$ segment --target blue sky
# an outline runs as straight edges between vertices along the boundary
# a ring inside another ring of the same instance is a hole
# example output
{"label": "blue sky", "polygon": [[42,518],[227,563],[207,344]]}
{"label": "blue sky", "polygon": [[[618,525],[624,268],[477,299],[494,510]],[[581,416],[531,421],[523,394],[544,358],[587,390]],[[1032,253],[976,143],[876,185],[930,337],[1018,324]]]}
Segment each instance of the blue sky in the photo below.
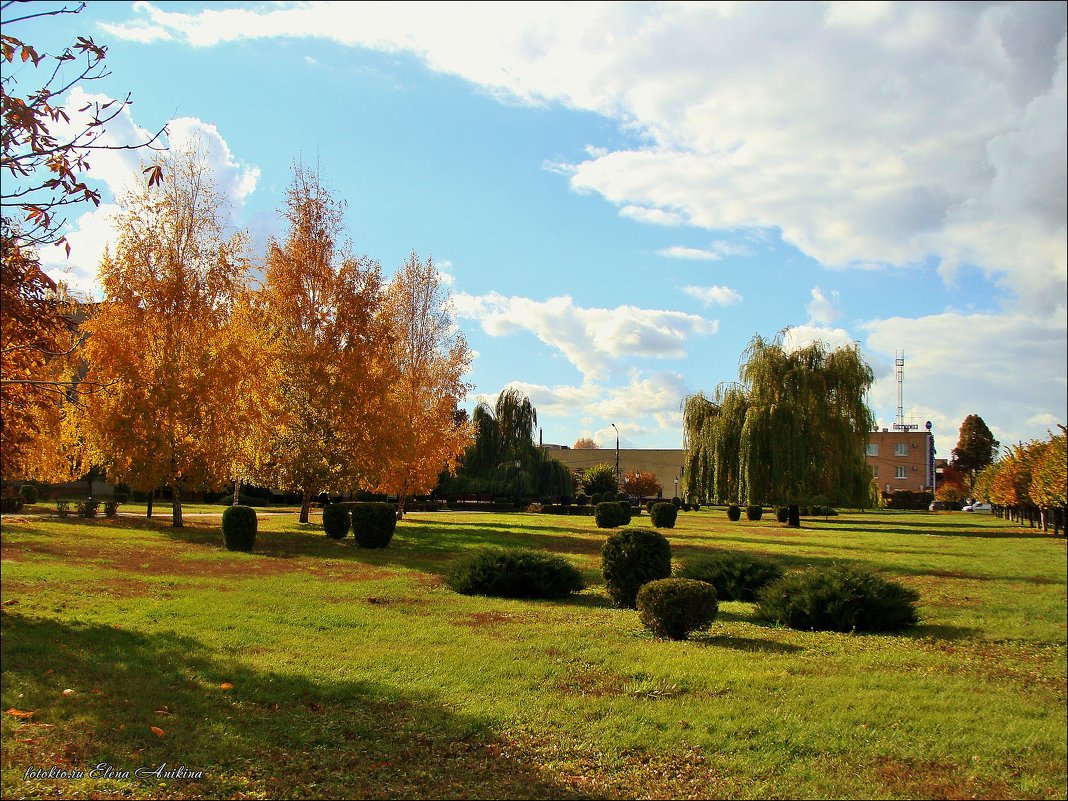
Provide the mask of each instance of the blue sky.
{"label": "blue sky", "polygon": [[[91,2],[83,13],[22,25],[13,33],[53,53],[80,33],[107,45],[111,76],[86,90],[116,98],[131,92],[134,103],[108,134],[121,143],[168,124],[172,145],[196,134],[208,142],[237,227],[249,229],[258,247],[280,228],[278,213],[294,159],[320,163],[327,182],[346,203],[352,245],[392,273],[412,250],[434,259],[450,278],[458,324],[475,352],[470,403],[513,384],[532,397],[546,441],[570,445],[582,434],[614,447],[614,422],[626,447],[681,448],[680,404],[685,395],[736,379],[739,357],[754,334],[769,338],[788,325],[794,341],[857,342],[878,377],[868,402],[886,427],[896,418],[895,351],[905,352],[904,406],[909,422],[932,421],[940,455],[948,456],[965,415],[978,412],[1004,444],[1040,436],[1068,418],[1066,216],[1065,4],[1059,3],[460,4]],[[71,214],[72,257],[44,254],[52,274],[93,293],[97,260],[108,237],[111,201],[137,167],[129,154],[100,154],[91,165],[107,201],[98,211]]]}

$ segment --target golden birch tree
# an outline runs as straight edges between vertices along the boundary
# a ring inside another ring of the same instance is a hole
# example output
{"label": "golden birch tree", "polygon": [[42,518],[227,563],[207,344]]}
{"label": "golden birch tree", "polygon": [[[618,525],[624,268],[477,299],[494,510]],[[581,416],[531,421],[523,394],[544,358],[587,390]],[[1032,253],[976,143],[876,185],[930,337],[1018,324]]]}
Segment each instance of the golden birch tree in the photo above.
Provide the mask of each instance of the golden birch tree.
{"label": "golden birch tree", "polygon": [[265,378],[257,373],[256,342],[239,323],[249,284],[249,264],[243,255],[246,239],[240,234],[225,236],[223,200],[213,186],[213,176],[197,144],[157,160],[165,177],[157,189],[129,193],[125,198],[113,253],[106,254],[99,269],[104,298],[85,325],[87,378],[102,385],[79,419],[95,461],[106,469],[111,478],[145,491],[165,484],[172,492],[172,524],[181,527],[183,491],[203,485],[216,487],[232,478],[243,439],[236,435],[252,427],[264,404],[259,396]]}
{"label": "golden birch tree", "polygon": [[269,242],[263,293],[264,325],[278,364],[276,392],[280,413],[273,427],[260,477],[264,483],[302,494],[300,522],[308,522],[311,501],[322,492],[342,492],[375,485],[380,474],[390,415],[385,399],[395,371],[390,358],[390,327],[382,311],[383,281],[379,265],[369,259],[352,257],[342,240],[344,204],[331,196],[318,170],[308,170],[298,163],[293,166],[293,177],[283,212],[288,228],[285,240]]}
{"label": "golden birch tree", "polygon": [[378,491],[398,495],[401,516],[408,497],[432,492],[443,470],[454,473],[457,460],[472,441],[470,426],[456,419],[455,411],[465,398],[470,387],[463,380],[472,359],[466,341],[453,324],[450,295],[431,257],[424,264],[413,250],[388,287],[386,307],[393,334],[393,356],[399,375],[392,388],[389,403],[394,417],[391,444],[386,454],[387,462],[377,486]]}

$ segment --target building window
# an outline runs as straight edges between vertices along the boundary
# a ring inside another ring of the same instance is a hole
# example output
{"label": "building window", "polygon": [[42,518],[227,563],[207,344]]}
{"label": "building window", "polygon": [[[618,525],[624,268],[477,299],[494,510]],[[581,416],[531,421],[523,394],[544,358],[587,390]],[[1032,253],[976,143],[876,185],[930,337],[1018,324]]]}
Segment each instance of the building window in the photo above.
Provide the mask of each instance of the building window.
{"label": "building window", "polygon": [[905,443],[897,443],[895,446],[895,456],[901,457],[908,456],[908,445]]}
{"label": "building window", "polygon": [[895,468],[895,479],[907,479],[907,467],[903,466],[899,466]]}
{"label": "building window", "polygon": [[867,456],[876,457],[879,455],[879,447],[877,443],[869,443],[867,446]]}
{"label": "building window", "polygon": [[872,474],[873,478],[878,478],[879,474],[879,469],[878,465],[873,465],[871,466]]}

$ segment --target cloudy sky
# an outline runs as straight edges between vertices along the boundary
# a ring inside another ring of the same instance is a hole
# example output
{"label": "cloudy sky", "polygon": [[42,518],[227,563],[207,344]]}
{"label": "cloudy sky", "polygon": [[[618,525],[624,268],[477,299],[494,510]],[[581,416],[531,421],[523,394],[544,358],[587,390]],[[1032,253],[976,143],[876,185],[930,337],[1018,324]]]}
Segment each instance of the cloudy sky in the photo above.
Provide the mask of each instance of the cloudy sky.
{"label": "cloudy sky", "polygon": [[[458,322],[474,351],[471,404],[512,384],[532,397],[546,442],[570,444],[584,434],[614,448],[616,423],[624,447],[681,448],[680,403],[685,396],[737,378],[739,357],[754,335],[858,344],[878,377],[868,401],[885,427],[897,417],[896,353],[903,352],[905,422],[932,422],[940,456],[948,456],[965,415],[978,412],[1004,444],[1039,437],[1068,418],[1066,216],[1066,7],[1064,3],[461,3],[90,3],[82,14],[22,24],[18,35],[51,53],[81,34],[108,45],[111,76],[84,91],[135,101],[108,135],[124,143],[167,125],[172,146],[196,134],[209,143],[219,185],[230,199],[234,223],[260,243],[281,229],[278,214],[294,160],[319,164],[335,195],[347,201],[347,225],[355,247],[392,273],[413,249],[448,271]],[[52,273],[91,293],[113,204],[71,215],[71,259],[45,254]],[[90,161],[108,202],[137,171],[137,155],[100,153]]]}

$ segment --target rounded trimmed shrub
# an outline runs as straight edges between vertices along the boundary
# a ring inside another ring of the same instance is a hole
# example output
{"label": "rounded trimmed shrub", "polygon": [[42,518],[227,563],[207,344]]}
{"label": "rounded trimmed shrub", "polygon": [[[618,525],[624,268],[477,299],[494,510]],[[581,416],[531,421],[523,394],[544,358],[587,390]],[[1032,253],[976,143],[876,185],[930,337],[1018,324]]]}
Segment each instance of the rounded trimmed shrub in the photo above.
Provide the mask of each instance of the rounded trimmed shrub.
{"label": "rounded trimmed shrub", "polygon": [[620,513],[621,525],[629,525],[632,518],[632,509],[629,500],[620,500],[616,502],[620,508]]}
{"label": "rounded trimmed shrub", "polygon": [[778,523],[784,524],[788,522],[789,518],[789,507],[778,507],[776,511],[776,519]]}
{"label": "rounded trimmed shrub", "polygon": [[327,537],[338,540],[343,539],[348,533],[350,526],[350,516],[348,508],[341,504],[329,504],[324,506],[322,514],[324,531]]}
{"label": "rounded trimmed shrub", "polygon": [[677,519],[678,507],[672,503],[660,502],[652,505],[650,509],[650,515],[653,526],[657,528],[674,528]]}
{"label": "rounded trimmed shrub", "polygon": [[671,503],[677,508],[681,508],[682,503],[681,497],[676,496],[671,499]]}
{"label": "rounded trimmed shrub", "polygon": [[584,493],[580,493],[576,496],[575,501],[576,505],[581,506],[585,506],[589,504],[590,500],[589,496]]}
{"label": "rounded trimmed shrub", "polygon": [[354,504],[351,515],[353,535],[358,546],[368,548],[383,548],[388,546],[396,529],[396,510],[392,504],[381,502],[362,502]]}
{"label": "rounded trimmed shrub", "polygon": [[509,549],[487,547],[480,549],[461,559],[446,576],[446,584],[456,592],[467,595],[481,595],[510,598],[561,598],[586,588],[580,571],[565,559],[557,555],[525,548]]}
{"label": "rounded trimmed shrub", "polygon": [[19,487],[19,494],[26,505],[32,505],[37,503],[39,498],[38,488],[32,484],[24,484]]}
{"label": "rounded trimmed shrub", "polygon": [[730,521],[735,522],[740,520],[741,512],[740,507],[736,505],[730,505],[727,509],[727,516]]}
{"label": "rounded trimmed shrub", "polygon": [[763,510],[761,505],[751,505],[746,507],[746,516],[749,521],[758,521],[762,519]]}
{"label": "rounded trimmed shrub", "polygon": [[222,515],[222,530],[226,549],[233,551],[249,551],[253,549],[257,532],[257,515],[253,508],[243,505],[226,507]]}
{"label": "rounded trimmed shrub", "polygon": [[613,528],[618,527],[623,524],[623,511],[621,505],[616,501],[603,501],[595,506],[595,519],[596,525],[600,528]]}
{"label": "rounded trimmed shrub", "polygon": [[591,497],[591,504],[595,507],[604,501],[604,493],[600,492],[594,492]]}
{"label": "rounded trimmed shrub", "polygon": [[25,502],[21,495],[17,496],[5,496],[0,499],[0,510],[4,513],[17,513],[23,509]]}
{"label": "rounded trimmed shrub", "polygon": [[715,587],[719,599],[737,601],[755,601],[761,588],[783,577],[784,571],[780,564],[767,558],[741,553],[723,552],[695,558],[686,562],[676,575],[680,577],[706,582]]}
{"label": "rounded trimmed shrub", "polygon": [[97,516],[99,508],[99,501],[93,500],[86,500],[78,503],[77,508],[78,515],[83,518],[90,519],[94,518]]}
{"label": "rounded trimmed shrub", "polygon": [[671,547],[667,539],[658,532],[647,529],[627,528],[608,537],[602,548],[602,571],[609,596],[617,607],[635,608],[637,592],[645,584],[651,581],[671,577]]}
{"label": "rounded trimmed shrub", "polygon": [[920,595],[914,590],[887,579],[868,569],[839,565],[828,568],[812,569],[788,575],[766,586],[758,595],[757,613],[762,618],[797,629],[848,632],[871,632],[894,631],[915,625],[918,621],[916,605]]}
{"label": "rounded trimmed shrub", "polygon": [[718,612],[717,591],[712,585],[702,581],[683,578],[666,578],[648,582],[639,589],[636,598],[636,605],[641,623],[658,636],[683,641],[691,632],[707,628],[715,619]]}

